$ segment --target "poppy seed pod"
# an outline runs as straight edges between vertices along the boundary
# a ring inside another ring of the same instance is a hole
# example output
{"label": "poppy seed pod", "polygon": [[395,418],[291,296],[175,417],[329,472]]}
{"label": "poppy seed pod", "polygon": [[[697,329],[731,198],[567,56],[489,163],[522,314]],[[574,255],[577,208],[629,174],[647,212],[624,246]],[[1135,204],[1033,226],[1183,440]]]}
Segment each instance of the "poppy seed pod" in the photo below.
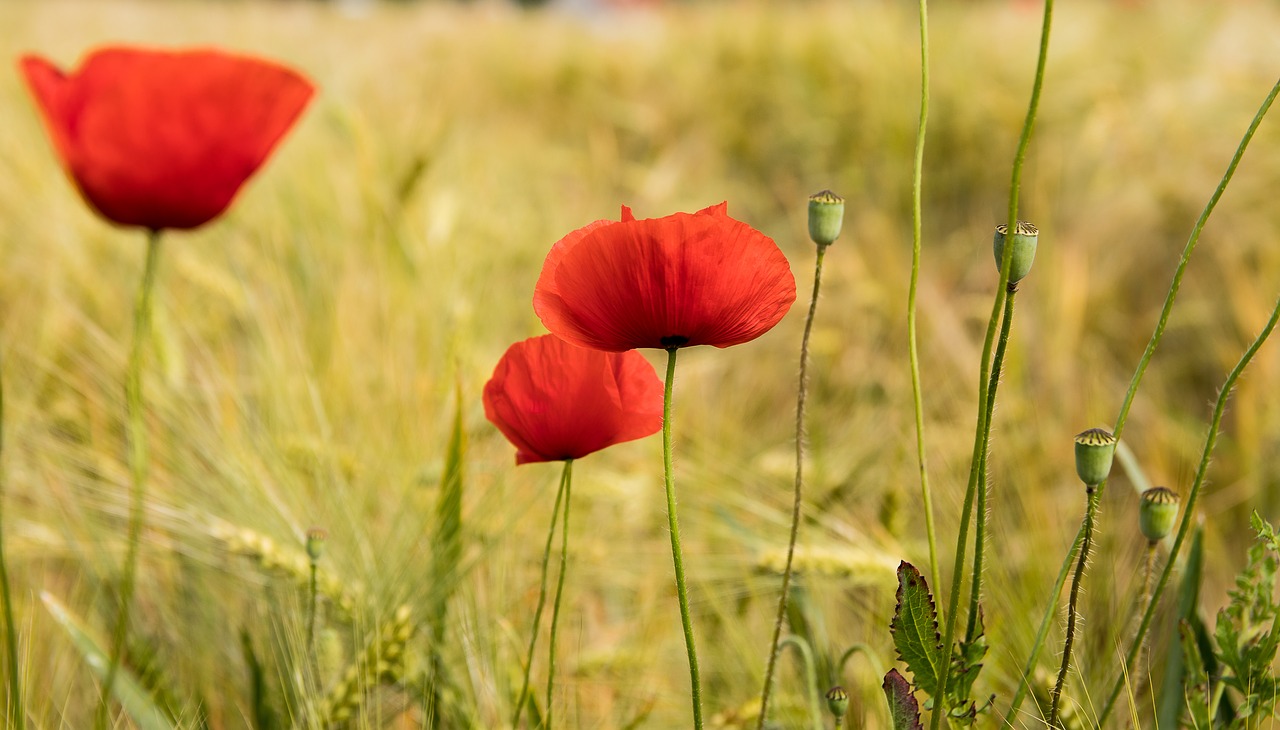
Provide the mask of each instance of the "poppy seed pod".
{"label": "poppy seed pod", "polygon": [[849,698],[845,689],[840,686],[834,686],[825,694],[828,704],[829,710],[834,717],[838,718],[842,718],[846,715],[849,704]]}
{"label": "poppy seed pod", "polygon": [[1095,428],[1084,431],[1075,437],[1075,458],[1078,477],[1087,485],[1096,486],[1106,480],[1111,468],[1117,441],[1112,433],[1100,428]]}
{"label": "poppy seed pod", "polygon": [[810,196],[808,207],[808,224],[810,237],[818,246],[827,246],[834,242],[841,233],[844,214],[844,199],[829,190],[824,190]]}
{"label": "poppy seed pod", "polygon": [[[1018,221],[1015,227],[1015,234],[1013,238],[1013,248],[1009,274],[1009,284],[1015,284],[1025,277],[1031,270],[1036,252],[1038,237],[1038,229],[1031,223],[1024,221]],[[1002,264],[1007,230],[1007,225],[998,225],[995,231],[993,245],[995,260],[998,272]]]}
{"label": "poppy seed pod", "polygon": [[325,542],[328,536],[326,531],[320,528],[310,528],[306,534],[306,551],[310,559],[314,562],[319,560],[323,553]]}
{"label": "poppy seed pod", "polygon": [[1147,490],[1141,495],[1140,508],[1140,528],[1144,536],[1153,543],[1162,539],[1170,534],[1178,515],[1180,500],[1179,495],[1166,487],[1157,487]]}

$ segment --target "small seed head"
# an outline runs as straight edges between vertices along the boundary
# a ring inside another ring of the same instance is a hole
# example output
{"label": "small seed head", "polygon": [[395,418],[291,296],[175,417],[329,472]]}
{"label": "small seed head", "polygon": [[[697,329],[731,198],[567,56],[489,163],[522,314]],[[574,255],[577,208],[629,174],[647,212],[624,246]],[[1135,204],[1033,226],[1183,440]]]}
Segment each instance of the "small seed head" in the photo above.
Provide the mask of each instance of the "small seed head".
{"label": "small seed head", "polygon": [[831,688],[826,694],[829,710],[833,716],[839,719],[844,717],[848,711],[849,699],[848,695],[844,688],[838,685]]}
{"label": "small seed head", "polygon": [[1084,431],[1075,437],[1075,457],[1077,473],[1080,479],[1088,486],[1095,486],[1105,481],[1111,469],[1117,441],[1112,433],[1100,428],[1095,428]]}
{"label": "small seed head", "polygon": [[310,528],[306,534],[306,551],[312,562],[318,561],[323,554],[325,542],[328,536],[326,531],[320,528]]}
{"label": "small seed head", "polygon": [[[1009,275],[1009,284],[1015,284],[1024,278],[1031,270],[1034,260],[1038,239],[1038,229],[1031,223],[1024,221],[1018,221],[1015,227],[1012,256]],[[999,270],[1003,260],[1004,246],[1007,236],[1007,225],[999,225],[995,230],[993,248],[997,270]]]}
{"label": "small seed head", "polygon": [[1153,543],[1162,539],[1171,533],[1177,518],[1181,499],[1176,492],[1164,487],[1156,487],[1143,492],[1140,503],[1140,528],[1144,536]]}
{"label": "small seed head", "polygon": [[814,242],[821,247],[829,245],[837,239],[841,232],[844,213],[844,199],[829,190],[824,190],[809,197],[808,214],[809,235]]}

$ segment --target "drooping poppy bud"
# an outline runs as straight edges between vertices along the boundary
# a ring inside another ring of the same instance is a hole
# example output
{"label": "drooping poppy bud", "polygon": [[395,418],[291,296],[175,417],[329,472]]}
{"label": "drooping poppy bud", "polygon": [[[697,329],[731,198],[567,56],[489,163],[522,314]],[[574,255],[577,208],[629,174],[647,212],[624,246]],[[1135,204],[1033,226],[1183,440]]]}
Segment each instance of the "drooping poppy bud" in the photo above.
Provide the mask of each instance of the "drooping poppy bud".
{"label": "drooping poppy bud", "polygon": [[827,246],[834,242],[841,233],[844,214],[844,199],[829,190],[825,190],[810,196],[808,207],[808,227],[811,240],[819,246]]}
{"label": "drooping poppy bud", "polygon": [[210,49],[169,51],[110,46],[88,55],[77,69],[67,74],[40,56],[25,56],[19,64],[61,161],[85,200],[102,216],[115,224],[152,229],[191,229],[220,216],[249,177],[259,168],[313,96],[313,86],[297,72],[271,62]]}
{"label": "drooping poppy bud", "polygon": [[[1015,284],[1024,278],[1031,270],[1036,252],[1038,237],[1038,229],[1031,223],[1024,221],[1018,221],[1015,227],[1009,275],[1009,284]],[[1004,247],[1007,237],[1007,226],[1002,224],[995,229],[993,247],[997,271],[999,271],[1003,261]]]}
{"label": "drooping poppy bud", "polygon": [[1097,427],[1078,434],[1075,438],[1075,457],[1077,474],[1084,483],[1092,488],[1106,480],[1111,468],[1117,441],[1111,432]]}
{"label": "drooping poppy bud", "polygon": [[1149,542],[1157,542],[1170,534],[1177,519],[1180,503],[1180,496],[1166,487],[1155,487],[1142,492],[1140,503],[1140,529]]}

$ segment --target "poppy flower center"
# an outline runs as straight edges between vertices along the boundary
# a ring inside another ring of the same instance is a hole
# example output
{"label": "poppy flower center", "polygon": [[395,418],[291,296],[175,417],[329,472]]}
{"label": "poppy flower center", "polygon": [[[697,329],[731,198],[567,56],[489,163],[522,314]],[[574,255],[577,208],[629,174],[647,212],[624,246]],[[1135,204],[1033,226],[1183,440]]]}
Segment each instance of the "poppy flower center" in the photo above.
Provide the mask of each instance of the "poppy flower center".
{"label": "poppy flower center", "polygon": [[689,341],[689,337],[680,335],[673,335],[669,336],[665,336],[660,339],[660,344],[665,348],[677,348],[686,345]]}

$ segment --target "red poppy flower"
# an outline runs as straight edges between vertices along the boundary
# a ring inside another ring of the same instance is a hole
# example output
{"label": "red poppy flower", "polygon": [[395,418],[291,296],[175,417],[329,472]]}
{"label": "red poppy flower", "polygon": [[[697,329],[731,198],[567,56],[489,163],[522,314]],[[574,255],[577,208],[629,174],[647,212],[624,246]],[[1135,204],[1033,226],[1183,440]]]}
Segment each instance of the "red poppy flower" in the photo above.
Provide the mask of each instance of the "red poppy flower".
{"label": "red poppy flower", "polygon": [[26,56],[20,65],[59,156],[86,201],[105,218],[118,224],[152,229],[197,227],[220,215],[300,114],[313,93],[313,86],[296,72],[270,62],[212,50],[162,51],[118,47],[102,49],[87,56],[79,69],[67,75],[42,57]]}
{"label": "red poppy flower", "polygon": [[485,387],[483,397],[486,416],[517,448],[517,464],[581,458],[611,445],[648,436],[661,429],[664,387],[647,360],[637,352],[609,353],[577,347],[551,334],[515,343],[505,353]]}
{"label": "red poppy flower", "polygon": [[576,344],[607,351],[711,345],[723,348],[753,340],[776,325],[789,309],[796,296],[795,281],[785,256],[770,238],[728,215],[725,203],[692,214],[678,213],[655,219],[636,220],[628,207],[623,207],[621,221],[597,221],[562,238],[548,254],[534,294],[534,310],[550,331]]}

